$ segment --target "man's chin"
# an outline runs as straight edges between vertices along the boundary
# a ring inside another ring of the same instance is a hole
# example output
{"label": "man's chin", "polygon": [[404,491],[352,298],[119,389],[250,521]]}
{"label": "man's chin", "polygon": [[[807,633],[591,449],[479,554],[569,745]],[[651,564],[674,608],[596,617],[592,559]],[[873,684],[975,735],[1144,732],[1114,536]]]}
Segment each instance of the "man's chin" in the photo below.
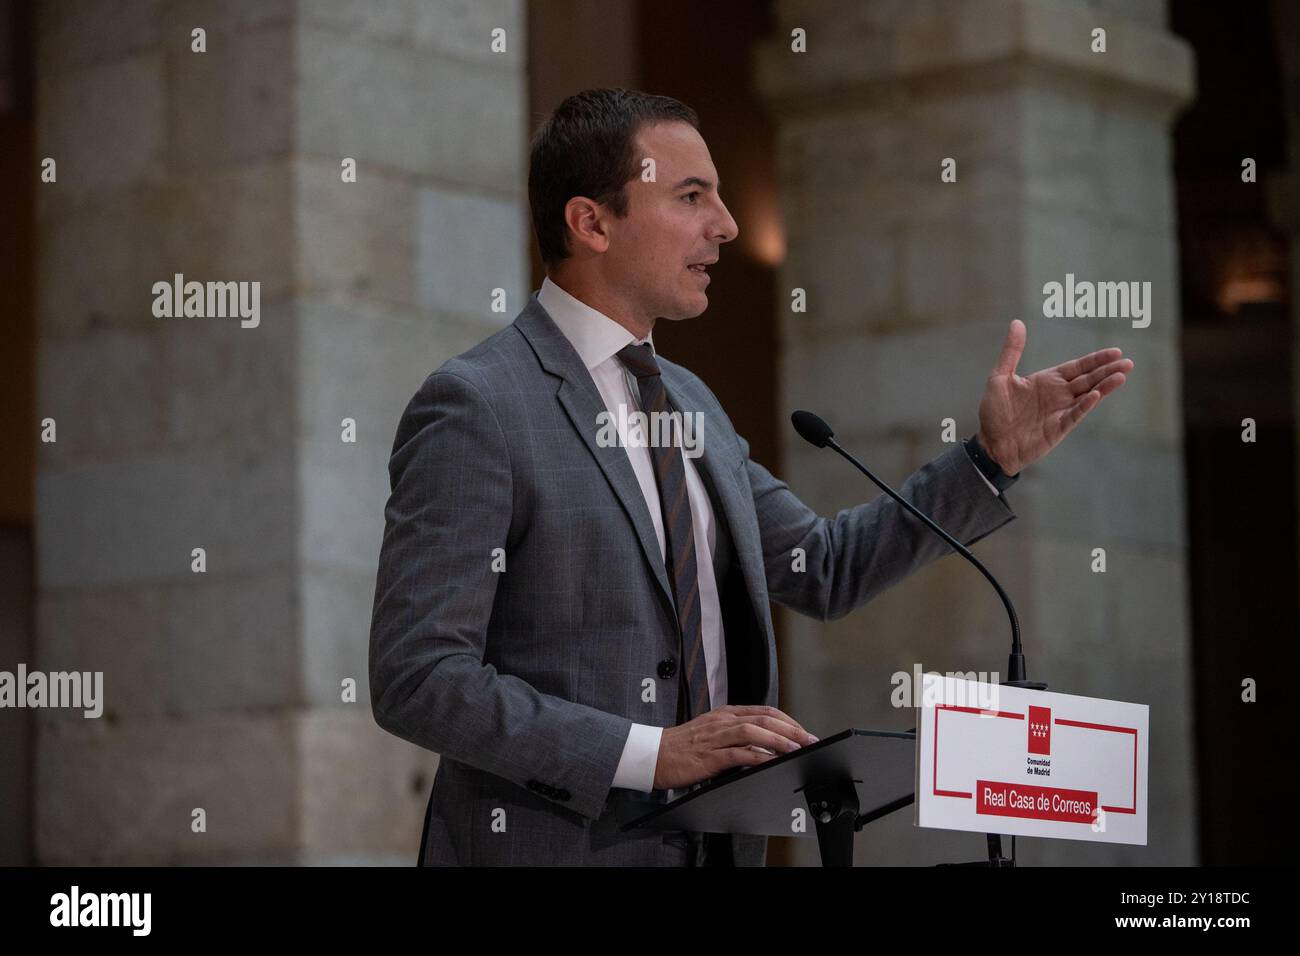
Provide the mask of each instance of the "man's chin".
{"label": "man's chin", "polygon": [[673,301],[669,304],[662,305],[658,318],[673,321],[677,321],[697,317],[707,310],[709,303],[707,296],[703,290],[695,290]]}
{"label": "man's chin", "polygon": [[707,309],[709,304],[707,295],[702,292],[697,295],[693,296],[687,301],[681,304],[680,310],[676,318],[681,319],[694,318],[704,313]]}

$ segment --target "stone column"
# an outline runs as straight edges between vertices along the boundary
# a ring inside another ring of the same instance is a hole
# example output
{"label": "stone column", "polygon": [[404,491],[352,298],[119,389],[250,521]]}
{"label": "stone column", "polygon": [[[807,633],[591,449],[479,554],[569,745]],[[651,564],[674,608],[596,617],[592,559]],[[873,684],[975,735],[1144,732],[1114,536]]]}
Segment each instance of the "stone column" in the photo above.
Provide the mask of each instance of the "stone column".
{"label": "stone column", "polygon": [[[57,442],[39,445],[37,524],[37,667],[105,672],[103,717],[50,709],[39,715],[36,852],[41,863],[414,861],[435,757],[381,731],[371,718],[367,676],[368,631],[393,436],[401,410],[430,371],[511,319],[526,295],[524,19],[522,1],[348,2],[85,2],[44,5],[40,29],[37,156],[57,160],[57,181],[39,186],[39,417],[57,421]],[[236,317],[155,317],[152,286],[178,273],[188,281],[260,282],[260,319],[254,328]],[[505,312],[492,311],[493,289],[505,290]],[[206,833],[191,828],[196,807],[206,814]],[[194,572],[194,548],[205,549],[206,571]],[[193,52],[193,31],[202,28],[207,52]],[[344,181],[345,161],[355,160],[355,182]]]}
{"label": "stone column", "polygon": [[[1151,826],[1147,848],[1026,839],[1017,846],[1023,862],[1184,864],[1195,861],[1194,764],[1183,488],[1180,354],[1170,123],[1194,87],[1190,51],[1166,30],[1162,1],[1095,4],[1038,0],[876,0],[854,5],[782,0],[774,39],[758,59],[759,81],[779,119],[779,164],[789,247],[779,288],[807,290],[807,313],[782,312],[782,406],[824,411],[842,442],[895,484],[943,450],[942,423],[954,419],[957,440],[977,430],[977,404],[1012,317],[1029,327],[1022,375],[1107,345],[1119,345],[1137,364],[1130,381],[1006,494],[1019,519],[975,547],[1018,604],[1031,675],[1060,692],[1151,704]],[[1010,633],[1000,601],[975,569],[952,554],[839,623],[826,625],[791,615],[783,669],[786,705],[820,735],[846,727],[911,729],[915,714],[888,705],[895,671],[1004,671]],[[1043,285],[1076,279],[1151,282],[1150,326],[1136,329],[1128,319],[1044,318]],[[912,828],[909,811],[876,823],[859,841],[859,862],[923,864],[983,857],[981,837]],[[873,496],[876,490],[843,462],[786,434],[786,476],[794,490],[824,515]],[[1092,52],[1092,30],[1106,29],[1107,52]],[[791,51],[791,31],[804,29],[807,53]],[[956,182],[941,182],[941,163],[956,160]],[[1105,548],[1106,573],[1092,572],[1096,548]],[[811,860],[816,847],[802,840],[796,857]]]}

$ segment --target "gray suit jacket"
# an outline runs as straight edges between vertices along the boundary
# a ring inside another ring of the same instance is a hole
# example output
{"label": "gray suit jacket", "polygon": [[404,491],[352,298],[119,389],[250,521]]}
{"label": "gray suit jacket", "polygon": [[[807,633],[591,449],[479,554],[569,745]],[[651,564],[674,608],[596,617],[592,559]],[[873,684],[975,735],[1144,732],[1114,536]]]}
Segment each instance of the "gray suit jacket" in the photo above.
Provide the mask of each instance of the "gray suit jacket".
{"label": "gray suit jacket", "polygon": [[[679,640],[670,587],[649,514],[625,449],[597,444],[598,417],[606,408],[588,370],[534,295],[514,323],[429,375],[405,409],[395,436],[370,638],[370,684],[373,712],[381,728],[441,755],[426,818],[422,862],[429,865],[506,864],[684,865],[686,852],[660,833],[619,833],[623,802],[638,796],[610,787],[632,722],[671,727],[676,715],[678,681],[658,678],[660,662],[677,657]],[[703,455],[696,460],[731,542],[732,572],[721,584],[730,702],[778,705],[777,663],[770,600],[820,620],[838,619],[951,549],[885,495],[827,518],[818,516],[750,456],[713,393],[688,369],[659,358],[670,399],[680,411],[703,412]],[[958,444],[911,475],[899,492],[968,545],[1015,518],[1004,499],[994,496]],[[766,837],[738,835],[731,838],[736,865],[765,865]],[[806,553],[806,571],[791,571],[794,548]],[[645,679],[654,680],[653,702],[642,700]]]}

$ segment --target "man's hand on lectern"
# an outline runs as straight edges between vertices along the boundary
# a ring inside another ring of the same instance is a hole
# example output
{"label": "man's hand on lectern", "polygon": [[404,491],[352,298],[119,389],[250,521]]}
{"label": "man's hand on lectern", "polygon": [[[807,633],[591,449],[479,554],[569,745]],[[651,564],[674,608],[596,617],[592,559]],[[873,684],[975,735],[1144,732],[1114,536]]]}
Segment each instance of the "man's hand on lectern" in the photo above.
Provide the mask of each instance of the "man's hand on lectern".
{"label": "man's hand on lectern", "polygon": [[759,705],[727,705],[708,712],[683,724],[663,729],[653,783],[655,789],[682,788],[711,778],[733,767],[757,765],[818,740],[792,718],[777,708]]}
{"label": "man's hand on lectern", "polygon": [[998,362],[988,380],[980,405],[978,438],[986,453],[1009,475],[1014,475],[1049,452],[1107,395],[1121,387],[1135,364],[1117,348],[1105,348],[1022,378],[1014,373],[1024,349],[1027,335],[1023,321],[1012,320]]}

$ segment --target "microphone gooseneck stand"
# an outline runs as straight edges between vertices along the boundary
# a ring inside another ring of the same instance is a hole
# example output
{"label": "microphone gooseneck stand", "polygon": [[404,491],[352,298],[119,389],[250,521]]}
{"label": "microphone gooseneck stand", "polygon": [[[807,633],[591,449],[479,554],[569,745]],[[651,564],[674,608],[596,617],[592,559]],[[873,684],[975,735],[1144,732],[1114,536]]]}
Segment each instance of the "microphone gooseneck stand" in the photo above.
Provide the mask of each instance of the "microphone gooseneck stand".
{"label": "microphone gooseneck stand", "polygon": [[[792,413],[791,420],[795,429],[802,438],[818,448],[830,447],[853,465],[876,485],[977,568],[995,589],[1007,612],[1011,627],[1012,643],[1008,661],[1007,679],[1001,685],[1033,690],[1046,690],[1047,683],[1028,680],[1018,617],[1009,596],[991,573],[967,548],[877,477],[856,458],[836,442],[828,424],[818,416],[810,412],[800,410]],[[1002,855],[1001,834],[987,834],[988,860],[948,865],[959,866],[988,866],[1003,867],[1015,865],[1015,839],[1012,837],[1012,856],[1008,859]],[[877,816],[857,818],[852,829],[858,830]]]}

